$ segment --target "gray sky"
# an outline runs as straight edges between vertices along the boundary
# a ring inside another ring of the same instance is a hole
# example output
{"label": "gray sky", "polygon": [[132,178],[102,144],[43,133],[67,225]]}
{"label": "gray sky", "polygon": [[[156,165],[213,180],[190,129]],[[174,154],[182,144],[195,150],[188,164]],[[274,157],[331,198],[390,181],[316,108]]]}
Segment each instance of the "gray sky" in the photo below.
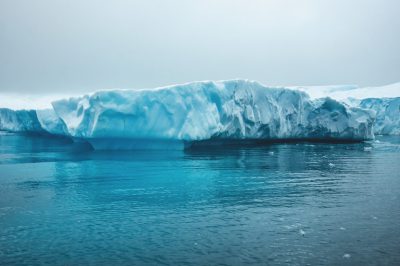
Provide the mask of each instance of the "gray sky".
{"label": "gray sky", "polygon": [[267,85],[313,85],[336,84],[382,85],[400,81],[400,1],[396,0],[304,0],[171,0],[115,1],[87,0],[83,1],[29,0],[0,0],[0,92],[47,93],[89,92],[97,89],[153,87],[196,80],[243,78],[258,80]]}

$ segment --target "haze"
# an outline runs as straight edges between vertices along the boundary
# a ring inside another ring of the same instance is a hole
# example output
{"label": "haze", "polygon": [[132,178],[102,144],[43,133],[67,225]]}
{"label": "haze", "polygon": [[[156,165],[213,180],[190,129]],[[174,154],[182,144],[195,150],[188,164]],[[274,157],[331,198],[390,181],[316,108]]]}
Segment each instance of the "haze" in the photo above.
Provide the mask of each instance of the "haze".
{"label": "haze", "polygon": [[308,1],[290,0],[251,0],[154,1],[108,1],[0,0],[0,93],[48,94],[61,94],[84,93],[99,89],[122,88],[146,88],[198,80],[242,78],[257,80],[268,85],[301,85],[356,84],[363,86],[378,86],[400,81],[400,1],[394,0],[340,0],[330,1],[312,0]]}

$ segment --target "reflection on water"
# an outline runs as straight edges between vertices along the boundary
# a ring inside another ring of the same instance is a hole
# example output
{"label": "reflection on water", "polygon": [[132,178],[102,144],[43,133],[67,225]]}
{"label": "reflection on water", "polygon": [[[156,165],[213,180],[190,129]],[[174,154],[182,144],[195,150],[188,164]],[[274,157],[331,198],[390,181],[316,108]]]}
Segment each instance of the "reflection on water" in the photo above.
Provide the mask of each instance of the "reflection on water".
{"label": "reflection on water", "polygon": [[0,135],[0,264],[101,264],[152,265],[157,264],[180,265],[263,265],[270,264],[367,265],[400,265],[400,198],[400,137],[383,137],[374,142],[346,144],[307,143],[273,144],[254,147],[214,148],[210,150],[170,151],[96,152],[64,139],[48,139],[15,135]]}

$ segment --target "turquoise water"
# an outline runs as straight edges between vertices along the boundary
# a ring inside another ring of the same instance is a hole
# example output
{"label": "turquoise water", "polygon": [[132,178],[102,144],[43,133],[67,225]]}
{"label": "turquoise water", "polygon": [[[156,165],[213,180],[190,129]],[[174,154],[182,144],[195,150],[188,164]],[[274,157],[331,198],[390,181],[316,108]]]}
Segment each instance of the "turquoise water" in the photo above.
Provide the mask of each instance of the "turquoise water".
{"label": "turquoise water", "polygon": [[1,134],[0,139],[0,265],[87,265],[317,265],[400,265],[400,138],[379,137],[379,142],[351,144],[296,143],[206,150],[173,151],[95,152],[62,139],[50,139],[9,134]]}

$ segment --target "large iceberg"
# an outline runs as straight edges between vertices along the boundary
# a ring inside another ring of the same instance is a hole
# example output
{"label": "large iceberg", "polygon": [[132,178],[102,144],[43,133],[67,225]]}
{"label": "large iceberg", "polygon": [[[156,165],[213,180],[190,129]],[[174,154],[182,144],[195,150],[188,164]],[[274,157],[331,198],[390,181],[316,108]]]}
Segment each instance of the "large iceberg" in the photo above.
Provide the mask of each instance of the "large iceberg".
{"label": "large iceberg", "polygon": [[[359,141],[372,139],[375,132],[381,134],[399,134],[399,98],[349,100],[343,101],[333,97],[311,97],[301,89],[277,87],[266,87],[257,82],[244,80],[216,81],[195,82],[153,89],[137,90],[118,90],[100,91],[84,96],[54,101],[50,109],[33,111],[0,109],[0,130],[19,132],[43,132],[51,134],[67,136],[79,141],[87,141],[98,149],[167,148],[183,147],[203,141],[240,140],[274,140],[297,139],[322,140],[346,140]],[[329,86],[321,92],[349,92],[358,89],[353,86]]]}
{"label": "large iceberg", "polygon": [[349,106],[329,98],[312,101],[306,93],[283,88],[270,88],[253,81],[239,80],[214,82],[197,82],[160,88],[151,90],[124,90],[100,91],[88,96],[67,99],[53,102],[54,111],[65,124],[69,135],[87,140],[96,148],[112,147],[111,142],[121,148],[135,146],[150,140],[150,144],[155,141],[181,142],[188,143],[195,141],[228,139],[233,140],[315,139],[348,140],[364,140],[373,138],[372,126],[374,119],[370,111]]}

